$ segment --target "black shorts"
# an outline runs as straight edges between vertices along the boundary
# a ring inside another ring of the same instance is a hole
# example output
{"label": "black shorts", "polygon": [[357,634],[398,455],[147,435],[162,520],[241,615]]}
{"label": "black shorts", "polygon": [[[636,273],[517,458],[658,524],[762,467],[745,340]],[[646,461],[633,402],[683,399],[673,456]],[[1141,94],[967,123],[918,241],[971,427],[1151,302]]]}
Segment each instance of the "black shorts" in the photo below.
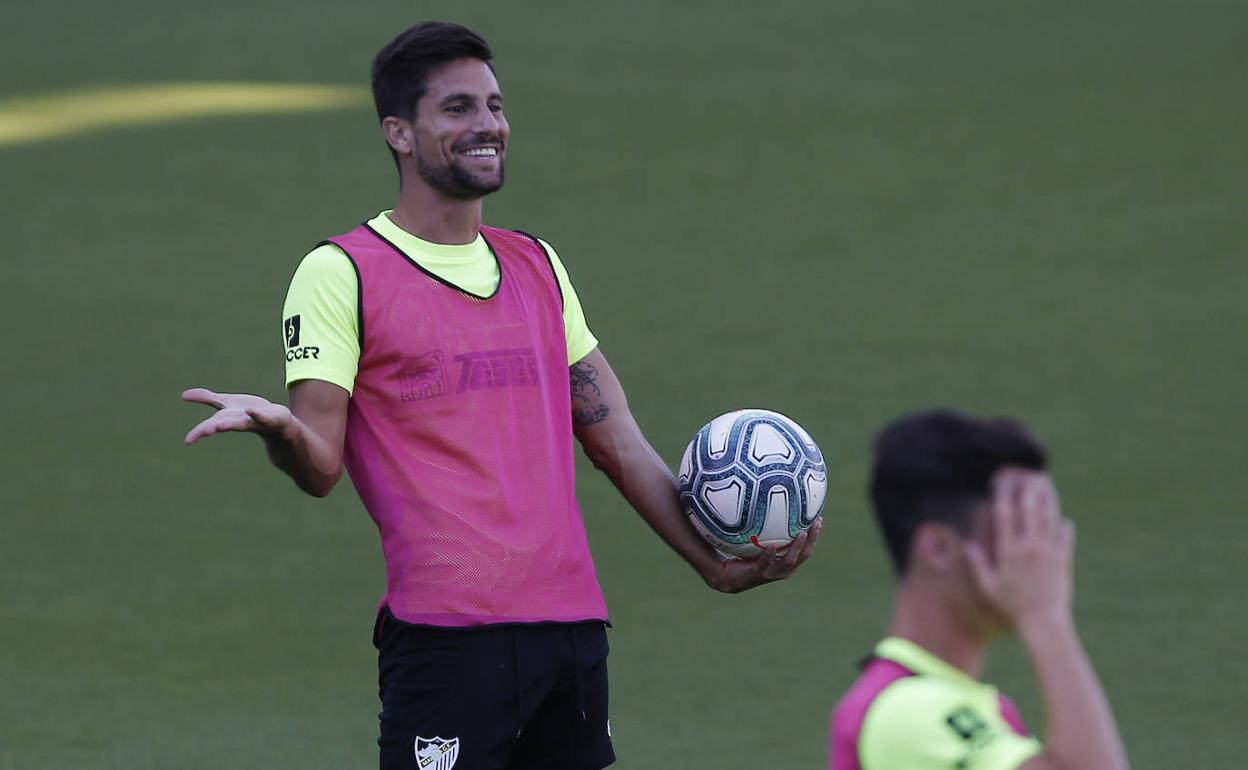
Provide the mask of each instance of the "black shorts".
{"label": "black shorts", "polygon": [[405,624],[383,607],[374,630],[374,643],[379,652],[380,736],[380,767],[385,770],[599,770],[615,762],[608,719],[607,644],[605,624],[599,621],[569,624],[518,624],[449,629]]}

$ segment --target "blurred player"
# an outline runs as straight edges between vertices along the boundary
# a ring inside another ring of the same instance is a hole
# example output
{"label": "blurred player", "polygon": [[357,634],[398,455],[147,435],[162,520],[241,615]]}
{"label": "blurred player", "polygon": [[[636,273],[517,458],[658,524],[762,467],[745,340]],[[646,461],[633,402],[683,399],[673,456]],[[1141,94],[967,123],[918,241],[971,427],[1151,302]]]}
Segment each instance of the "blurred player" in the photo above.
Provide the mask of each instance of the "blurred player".
{"label": "blurred player", "polygon": [[379,656],[381,766],[427,770],[495,768],[601,768],[614,761],[607,718],[605,608],[574,493],[574,438],[653,529],[715,589],[731,593],[789,576],[811,553],[817,529],[788,550],[751,561],[725,561],[695,535],[679,508],[674,479],[633,420],[620,384],[589,330],[566,271],[550,245],[525,233],[482,227],[482,197],[502,187],[509,131],[488,45],[477,33],[454,24],[422,23],[400,34],[373,61],[372,86],[382,132],[400,172],[398,204],[344,235],[332,238],[305,257],[291,282],[283,316],[290,408],[253,396],[191,389],[183,397],[219,410],[187,434],[187,444],[222,431],[248,431],[262,436],[272,461],[309,494],[326,496],[346,469],[380,532],[388,581],[373,633]]}
{"label": "blurred player", "polygon": [[[878,522],[900,581],[889,631],[833,714],[829,749],[831,770],[1127,770],[1127,761],[1109,705],[1077,635],[1071,613],[1073,525],[1060,514],[1057,494],[1046,471],[1046,451],[1018,424],[1004,420],[978,420],[953,411],[934,411],[907,416],[887,426],[877,439],[871,495]],[[1011,702],[979,678],[991,640],[1008,633],[1017,633],[1028,652],[1046,704],[1047,732],[1044,744],[1028,734]]]}

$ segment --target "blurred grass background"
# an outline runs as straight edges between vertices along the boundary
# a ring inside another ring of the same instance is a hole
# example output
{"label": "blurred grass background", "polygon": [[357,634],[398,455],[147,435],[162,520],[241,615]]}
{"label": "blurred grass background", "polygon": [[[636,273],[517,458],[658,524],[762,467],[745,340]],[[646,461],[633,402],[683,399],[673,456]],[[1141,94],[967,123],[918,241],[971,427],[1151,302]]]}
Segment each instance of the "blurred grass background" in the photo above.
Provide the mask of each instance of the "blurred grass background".
{"label": "blurred grass background", "polygon": [[[604,479],[582,464],[581,497],[612,618],[612,720],[620,768],[822,768],[827,714],[885,623],[892,585],[862,496],[871,434],[900,411],[941,404],[1024,417],[1052,447],[1065,506],[1080,526],[1078,609],[1083,632],[1115,705],[1135,768],[1234,766],[1246,679],[1238,660],[1245,631],[1245,436],[1248,144],[1243,2],[1064,2],[991,7],[969,2],[573,3],[221,3],[203,9],[135,0],[119,6],[71,2],[6,8],[0,28],[0,104],[66,89],[193,80],[366,85],[370,56],[399,30],[422,18],[452,18],[480,29],[493,44],[513,132],[506,189],[487,202],[487,222],[535,231],[556,245],[649,438],[674,465],[691,432],[716,413],[750,405],[780,410],[800,420],[824,446],[833,474],[818,555],[792,581],[739,596],[715,596],[645,528]],[[0,290],[8,320],[0,564],[0,768],[332,768],[376,766],[375,655],[368,638],[383,575],[375,531],[347,484],[324,502],[304,497],[268,466],[255,438],[225,437],[186,449],[180,438],[203,414],[177,397],[193,384],[281,397],[280,305],[290,273],[308,247],[392,205],[392,166],[367,106],[339,111],[211,119],[0,147],[0,217],[9,258]],[[991,677],[1017,697],[1035,729],[1044,719],[1024,656],[1008,643],[992,660]]]}

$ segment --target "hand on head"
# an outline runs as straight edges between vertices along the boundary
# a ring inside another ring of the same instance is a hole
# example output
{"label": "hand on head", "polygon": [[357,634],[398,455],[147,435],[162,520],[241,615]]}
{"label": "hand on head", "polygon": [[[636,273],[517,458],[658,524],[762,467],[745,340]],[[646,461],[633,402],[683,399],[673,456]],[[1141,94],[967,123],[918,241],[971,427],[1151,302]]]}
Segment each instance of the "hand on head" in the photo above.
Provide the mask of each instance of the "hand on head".
{"label": "hand on head", "polygon": [[1015,626],[1033,617],[1049,618],[1066,616],[1070,612],[1072,588],[1071,565],[1074,540],[1074,523],[1062,517],[1057,493],[1049,476],[1041,472],[1007,468],[994,477],[989,513],[992,535],[988,549],[976,541],[967,541],[965,547],[975,585],[986,600]]}

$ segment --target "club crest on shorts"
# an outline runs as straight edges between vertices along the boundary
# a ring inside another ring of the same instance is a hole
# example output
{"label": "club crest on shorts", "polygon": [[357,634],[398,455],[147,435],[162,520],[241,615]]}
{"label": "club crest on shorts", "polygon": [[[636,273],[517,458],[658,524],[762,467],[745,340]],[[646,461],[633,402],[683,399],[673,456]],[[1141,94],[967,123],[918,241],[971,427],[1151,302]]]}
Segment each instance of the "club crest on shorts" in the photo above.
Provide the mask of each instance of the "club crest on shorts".
{"label": "club crest on shorts", "polygon": [[416,736],[414,747],[418,770],[451,770],[455,764],[458,757],[460,743],[458,738],[445,739],[440,737],[426,738]]}

